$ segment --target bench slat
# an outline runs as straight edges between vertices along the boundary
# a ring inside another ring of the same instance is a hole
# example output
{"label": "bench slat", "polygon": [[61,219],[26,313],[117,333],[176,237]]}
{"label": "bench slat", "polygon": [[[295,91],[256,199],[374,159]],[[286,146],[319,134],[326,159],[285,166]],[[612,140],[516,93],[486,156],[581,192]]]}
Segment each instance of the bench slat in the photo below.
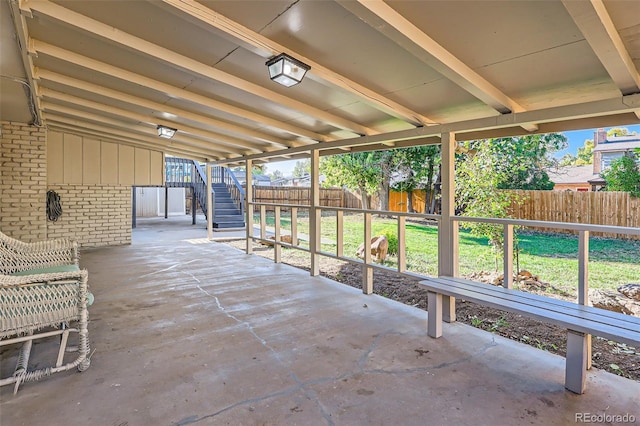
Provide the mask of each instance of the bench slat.
{"label": "bench slat", "polygon": [[[577,305],[578,309],[570,309],[569,313],[556,310],[550,310],[548,306],[525,301],[513,294],[513,290],[507,292],[501,291],[506,289],[487,286],[483,284],[476,284],[470,290],[467,283],[457,283],[438,278],[424,280],[419,283],[434,292],[460,298],[498,309],[519,314],[524,314],[533,318],[561,326],[568,329],[584,333],[597,335],[608,339],[633,345],[640,345],[640,330],[631,324],[626,325],[631,328],[614,326],[602,319],[598,320],[587,319],[582,316],[580,311],[588,307]],[[480,285],[494,291],[484,292],[476,291]]]}
{"label": "bench slat", "polygon": [[527,304],[534,306],[544,306],[555,312],[565,313],[578,316],[585,319],[632,330],[636,330],[640,329],[640,318],[606,310],[578,304],[566,301],[528,293],[517,290],[507,289],[462,279],[446,277],[438,277],[438,282],[447,284],[484,294],[503,297],[507,300]]}

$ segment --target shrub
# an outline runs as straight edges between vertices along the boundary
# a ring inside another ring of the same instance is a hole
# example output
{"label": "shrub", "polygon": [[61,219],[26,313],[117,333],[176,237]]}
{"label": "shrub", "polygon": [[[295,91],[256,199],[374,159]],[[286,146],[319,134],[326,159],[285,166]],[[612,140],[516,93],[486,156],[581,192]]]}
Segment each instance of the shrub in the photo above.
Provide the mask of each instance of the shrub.
{"label": "shrub", "polygon": [[390,228],[384,228],[378,235],[383,235],[387,238],[388,242],[388,255],[396,255],[398,252],[398,239],[396,233],[396,231]]}

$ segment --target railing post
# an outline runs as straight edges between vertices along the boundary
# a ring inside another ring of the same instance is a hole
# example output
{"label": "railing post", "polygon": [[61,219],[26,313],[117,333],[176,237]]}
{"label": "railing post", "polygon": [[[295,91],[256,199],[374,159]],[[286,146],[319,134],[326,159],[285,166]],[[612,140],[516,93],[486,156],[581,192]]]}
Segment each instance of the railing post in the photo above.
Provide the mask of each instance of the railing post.
{"label": "railing post", "polygon": [[262,205],[260,205],[260,237],[263,241],[267,238],[266,233],[266,206]]}
{"label": "railing post", "polygon": [[248,158],[245,162],[246,172],[246,189],[245,193],[246,199],[246,251],[247,254],[252,254],[253,248],[253,189],[250,184],[251,180],[252,160]]}
{"label": "railing post", "polygon": [[292,207],[291,210],[291,242],[292,246],[298,246],[297,224],[298,210],[296,207]]}
{"label": "railing post", "polygon": [[274,263],[281,263],[281,250],[282,248],[280,243],[281,239],[280,230],[281,232],[280,225],[281,213],[280,206],[275,206],[274,217],[275,222],[274,223],[274,228],[275,233],[274,240]]}
{"label": "railing post", "polygon": [[192,225],[196,225],[196,194],[195,183],[191,188],[191,193],[192,197],[191,198],[191,207],[192,221]]}
{"label": "railing post", "polygon": [[513,232],[513,225],[509,224],[505,224],[503,227],[504,236],[503,239],[503,254],[504,252],[503,261],[503,287],[510,289],[513,287],[513,245],[514,241]]}
{"label": "railing post", "polygon": [[397,254],[398,264],[398,272],[402,273],[406,271],[406,239],[405,241],[406,233],[406,216],[398,216],[397,220],[398,250]]}
{"label": "railing post", "polygon": [[[589,243],[590,232],[582,229],[579,233],[578,262],[578,304],[587,306],[590,305],[588,291],[589,291],[588,278]],[[585,334],[587,353],[587,369],[591,369],[592,365],[592,349],[591,334]]]}
{"label": "railing post", "polygon": [[372,216],[370,212],[364,212],[364,262],[362,272],[362,276],[363,284],[362,282],[363,293],[368,294],[373,294],[373,269],[370,265],[371,261],[371,220]]}
{"label": "railing post", "polygon": [[343,211],[339,209],[336,213],[336,245],[337,243],[336,250],[336,255],[341,258],[344,254],[344,236]]}

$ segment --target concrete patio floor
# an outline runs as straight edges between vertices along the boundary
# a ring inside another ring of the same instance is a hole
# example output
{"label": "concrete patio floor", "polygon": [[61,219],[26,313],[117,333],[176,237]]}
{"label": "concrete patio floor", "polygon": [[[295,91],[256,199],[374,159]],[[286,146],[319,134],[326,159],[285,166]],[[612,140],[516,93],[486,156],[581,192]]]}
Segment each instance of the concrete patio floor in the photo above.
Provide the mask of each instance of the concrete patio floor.
{"label": "concrete patio floor", "polygon": [[[83,250],[80,266],[89,270],[89,285],[97,300],[90,310],[91,367],[83,373],[67,372],[22,385],[15,397],[9,385],[0,390],[0,425],[29,425],[526,425],[565,425],[575,423],[577,413],[596,415],[632,415],[640,423],[640,383],[594,369],[589,375],[585,395],[576,395],[564,390],[564,358],[461,324],[444,324],[444,337],[434,340],[426,335],[426,312],[375,295],[365,296],[361,291],[258,256],[250,256],[220,243],[207,241],[204,226],[171,220],[139,221],[130,246]],[[33,362],[56,345],[54,341],[34,345]],[[16,364],[7,350],[2,355],[2,373]]]}

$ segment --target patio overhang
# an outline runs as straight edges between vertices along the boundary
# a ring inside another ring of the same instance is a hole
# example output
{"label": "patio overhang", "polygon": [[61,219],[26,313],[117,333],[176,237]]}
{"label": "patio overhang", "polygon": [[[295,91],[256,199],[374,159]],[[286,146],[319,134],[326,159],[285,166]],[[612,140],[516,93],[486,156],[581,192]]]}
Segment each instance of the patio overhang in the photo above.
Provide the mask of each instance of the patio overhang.
{"label": "patio overhang", "polygon": [[[456,140],[464,140],[640,123],[639,51],[635,42],[640,35],[640,5],[635,2],[601,1],[523,1],[508,5],[491,1],[449,2],[355,1],[235,2],[172,0],[157,2],[59,1],[3,0],[0,5],[3,11],[0,120],[26,122],[93,137],[107,134],[125,144],[148,147],[158,125],[178,129],[171,142],[157,142],[166,153],[208,162],[231,163],[250,158],[257,162],[296,158],[317,147],[325,155],[353,150],[381,149],[439,142],[441,133],[454,133]],[[288,89],[270,81],[264,60],[283,52],[311,67],[302,83]]]}

